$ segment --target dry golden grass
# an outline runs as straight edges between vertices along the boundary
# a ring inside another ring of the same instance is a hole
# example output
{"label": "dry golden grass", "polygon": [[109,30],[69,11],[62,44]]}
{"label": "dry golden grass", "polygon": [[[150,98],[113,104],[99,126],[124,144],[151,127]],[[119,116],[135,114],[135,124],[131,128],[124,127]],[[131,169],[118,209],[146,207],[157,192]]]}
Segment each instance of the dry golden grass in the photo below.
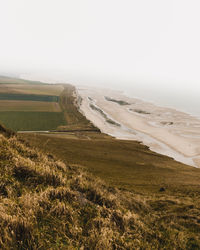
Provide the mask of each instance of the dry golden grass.
{"label": "dry golden grass", "polygon": [[7,138],[1,135],[0,142],[0,249],[7,249],[200,249],[200,209],[199,194],[194,198],[183,199],[168,195],[164,197],[152,195],[148,196],[136,194],[110,187],[99,179],[83,171],[79,165],[66,165],[60,161],[56,161],[52,155],[46,155],[37,150],[31,148],[23,142],[13,137]]}

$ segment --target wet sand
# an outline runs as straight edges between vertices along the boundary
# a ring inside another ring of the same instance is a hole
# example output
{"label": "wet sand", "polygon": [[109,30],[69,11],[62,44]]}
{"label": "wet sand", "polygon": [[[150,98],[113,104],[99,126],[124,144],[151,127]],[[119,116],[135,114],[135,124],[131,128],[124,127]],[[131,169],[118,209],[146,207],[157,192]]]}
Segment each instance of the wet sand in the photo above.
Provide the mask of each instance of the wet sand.
{"label": "wet sand", "polygon": [[77,94],[82,97],[82,103],[80,107],[81,112],[99,128],[104,133],[106,133],[120,139],[137,140],[150,147],[153,151],[173,157],[176,160],[196,167],[200,167],[200,120],[197,118],[183,112],[170,108],[157,106],[152,103],[147,102],[138,99],[125,96],[122,92],[112,90],[89,87],[77,87]]}

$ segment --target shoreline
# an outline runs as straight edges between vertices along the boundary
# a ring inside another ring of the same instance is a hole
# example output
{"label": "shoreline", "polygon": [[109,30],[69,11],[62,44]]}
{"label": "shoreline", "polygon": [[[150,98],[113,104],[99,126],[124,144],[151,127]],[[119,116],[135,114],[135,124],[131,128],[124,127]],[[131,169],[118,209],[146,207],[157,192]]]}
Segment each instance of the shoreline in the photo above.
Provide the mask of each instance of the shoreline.
{"label": "shoreline", "polygon": [[130,95],[126,92],[128,91],[121,91],[122,95],[123,95],[128,98],[137,99],[142,101],[146,103],[152,104],[159,107],[171,109],[175,110],[177,112],[181,112],[187,114],[189,116],[191,116],[197,119],[200,119],[200,114],[194,113],[192,113],[186,110],[182,109],[178,107],[173,106],[173,105],[171,106],[167,104],[161,103],[163,104],[161,104],[156,101],[154,101],[150,99],[140,97],[132,95]]}
{"label": "shoreline", "polygon": [[[176,160],[195,167],[200,167],[200,139],[199,135],[200,131],[200,120],[193,116],[178,110],[167,107],[161,107],[149,102],[135,98],[128,97],[123,91],[109,90],[92,87],[86,87],[82,86],[77,88],[77,92],[82,98],[82,103],[80,107],[81,112],[99,128],[102,132],[113,136],[119,139],[134,140],[140,141],[145,145],[149,146],[151,150],[171,157]],[[94,104],[112,120],[121,125],[118,127],[105,121],[105,114],[103,118],[100,112],[91,109],[90,104]]]}

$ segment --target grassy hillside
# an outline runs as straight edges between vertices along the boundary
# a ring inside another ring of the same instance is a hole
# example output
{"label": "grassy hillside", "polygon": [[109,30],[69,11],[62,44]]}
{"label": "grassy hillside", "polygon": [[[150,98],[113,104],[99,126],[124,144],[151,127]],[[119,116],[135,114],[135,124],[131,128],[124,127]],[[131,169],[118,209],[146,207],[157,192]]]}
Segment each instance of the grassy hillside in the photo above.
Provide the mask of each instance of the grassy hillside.
{"label": "grassy hillside", "polygon": [[79,131],[87,130],[99,132],[101,131],[97,128],[79,112],[78,107],[80,105],[81,99],[76,98],[76,91],[75,87],[69,84],[66,84],[63,91],[59,97],[59,101],[61,108],[64,113],[65,118],[67,123],[67,126],[62,126],[61,125],[60,130],[64,131],[75,130],[81,130]]}
{"label": "grassy hillside", "polygon": [[[104,187],[108,190],[115,190],[118,195],[117,200],[121,205],[125,206],[125,210],[135,214],[139,224],[144,229],[142,230],[134,223],[130,231],[126,227],[125,232],[129,231],[130,238],[119,236],[125,241],[120,245],[109,245],[109,241],[102,245],[83,245],[87,249],[123,249],[200,249],[200,240],[199,236],[200,228],[200,183],[200,170],[177,162],[171,158],[152,152],[146,146],[134,141],[128,141],[118,140],[100,133],[90,131],[86,132],[84,123],[77,122],[80,129],[66,133],[55,133],[44,135],[33,134],[19,135],[22,140],[29,141],[32,146],[49,154],[53,154],[57,159],[61,159],[65,164],[82,165],[84,169],[99,177],[105,181]],[[72,127],[76,125],[73,110],[77,113],[78,111],[76,104],[72,98],[73,101],[69,102],[67,113],[72,122]],[[96,177],[88,190],[96,186]],[[119,204],[115,204],[114,208],[118,209]],[[106,238],[112,239],[112,236],[107,235]],[[113,222],[109,222],[111,227]],[[78,115],[83,119],[81,114]],[[116,231],[115,233],[110,235],[116,235]]]}
{"label": "grassy hillside", "polygon": [[[117,140],[107,135],[103,134],[78,111],[81,100],[75,96],[76,89],[71,85],[66,85],[58,100],[62,113],[57,112],[53,120],[62,132],[57,132],[45,134],[15,134],[0,125],[0,249],[192,249],[200,249],[200,169],[196,169],[177,162],[171,158],[152,152],[146,146],[134,141]],[[27,130],[49,130],[50,120],[54,116],[48,112],[0,112],[0,119],[3,115],[17,127],[21,121],[20,129],[26,126]]]}
{"label": "grassy hillside", "polygon": [[29,147],[14,137],[8,138],[1,135],[0,140],[0,198],[0,249],[7,249],[129,249],[200,249],[199,223],[200,219],[199,212],[200,205],[198,199],[185,199],[168,196],[168,200],[165,196],[156,197],[152,195],[147,197],[140,195],[119,190],[108,186],[98,179],[85,172],[79,167],[57,161],[50,154],[46,155]]}
{"label": "grassy hillside", "polygon": [[58,134],[54,135],[44,135],[30,134],[20,135],[20,137],[30,142],[31,145],[44,151],[55,155],[58,159],[62,159],[64,162],[74,164],[80,164],[93,174],[101,178],[111,185],[115,187],[147,195],[151,194],[156,195],[160,194],[159,190],[163,187],[165,188],[165,194],[178,196],[193,197],[200,194],[200,169],[188,166],[178,162],[166,156],[153,152],[143,145],[136,141],[117,140],[110,137],[102,135],[96,136],[89,133],[80,135],[75,133],[73,137]]}

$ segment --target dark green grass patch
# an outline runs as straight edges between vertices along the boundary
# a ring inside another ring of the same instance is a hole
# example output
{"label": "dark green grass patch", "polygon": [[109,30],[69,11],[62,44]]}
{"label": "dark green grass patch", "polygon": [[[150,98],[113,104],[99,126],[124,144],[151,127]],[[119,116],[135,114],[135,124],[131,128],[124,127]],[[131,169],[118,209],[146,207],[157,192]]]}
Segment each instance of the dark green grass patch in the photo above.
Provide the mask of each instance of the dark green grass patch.
{"label": "dark green grass patch", "polygon": [[4,93],[0,93],[0,100],[15,100],[32,101],[36,101],[53,102],[57,102],[59,101],[59,97],[58,96],[42,95],[26,94],[20,94]]}
{"label": "dark green grass patch", "polygon": [[11,111],[7,112],[0,112],[0,123],[4,124],[6,127],[15,131],[27,131],[54,130],[59,126],[66,125],[66,120],[65,122],[64,116],[62,112],[20,112],[16,112]]}
{"label": "dark green grass patch", "polygon": [[118,100],[105,96],[105,99],[108,101],[114,102],[119,104],[120,105],[129,105],[131,104],[127,102],[122,100]]}

